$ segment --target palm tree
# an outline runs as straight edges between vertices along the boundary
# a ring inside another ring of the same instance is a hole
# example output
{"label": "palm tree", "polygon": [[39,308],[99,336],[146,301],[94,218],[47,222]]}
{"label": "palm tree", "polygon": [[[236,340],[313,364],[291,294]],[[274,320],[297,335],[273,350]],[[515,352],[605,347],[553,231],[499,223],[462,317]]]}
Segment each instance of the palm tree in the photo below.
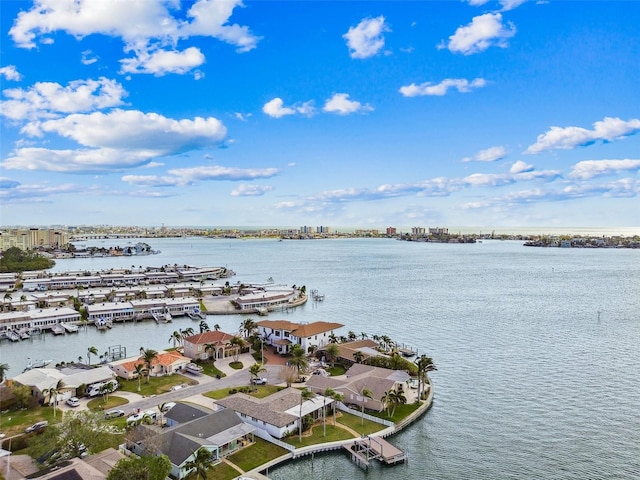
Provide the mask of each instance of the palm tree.
{"label": "palm tree", "polygon": [[193,455],[193,459],[185,464],[185,468],[188,470],[195,470],[196,476],[203,480],[207,480],[207,471],[213,462],[211,452],[205,448],[201,446]]}
{"label": "palm tree", "polygon": [[290,365],[295,366],[298,371],[298,376],[302,372],[306,370],[308,363],[304,349],[300,345],[296,344],[290,350],[291,357],[289,361]]}
{"label": "palm tree", "polygon": [[[215,352],[216,348],[217,345],[214,343],[208,343],[204,345],[204,348],[205,352]],[[209,358],[213,357],[215,355],[209,355],[208,359]]]}
{"label": "palm tree", "polygon": [[234,347],[233,352],[233,362],[237,362],[239,358],[241,348],[244,347],[245,343],[243,339],[237,336],[234,336],[229,342],[229,346]]}
{"label": "palm tree", "polygon": [[10,369],[8,364],[2,363],[0,363],[0,382],[1,384],[4,380],[6,372]]}
{"label": "palm tree", "polygon": [[427,376],[428,372],[432,371],[437,370],[433,362],[433,359],[423,354],[414,361],[414,362],[418,368],[418,399],[422,399],[422,392]]}
{"label": "palm tree", "polygon": [[304,402],[311,399],[315,397],[315,395],[312,391],[305,387],[301,392],[300,400],[300,404],[299,427],[299,440],[301,444],[302,426],[303,421],[302,414],[302,407]]}
{"label": "palm tree", "polygon": [[335,361],[337,358],[339,354],[340,350],[337,344],[335,343],[328,343],[324,349],[328,359],[331,363],[332,367],[335,366]]}
{"label": "palm tree", "polygon": [[116,390],[116,386],[113,382],[109,381],[104,383],[100,387],[100,393],[103,395],[105,404],[107,401],[108,403],[108,395]]}
{"label": "palm tree", "polygon": [[264,368],[263,364],[259,363],[255,363],[249,367],[250,379],[251,380],[259,377],[259,374],[266,371],[266,368]]}
{"label": "palm tree", "polygon": [[338,343],[338,339],[336,335],[333,333],[331,333],[328,338],[329,342],[330,343],[334,343],[332,344]]}
{"label": "palm tree", "polygon": [[355,358],[356,363],[361,364],[364,358],[364,354],[360,351],[355,351],[353,354],[354,360]]}
{"label": "palm tree", "polygon": [[334,426],[336,423],[336,405],[338,402],[342,402],[344,400],[344,396],[343,394],[338,392],[334,392],[332,396],[333,401],[334,399],[333,408]]}
{"label": "palm tree", "polygon": [[184,329],[179,330],[182,336],[182,341],[187,338],[194,335],[195,332],[193,328],[192,327],[188,327]]}
{"label": "palm tree", "polygon": [[[9,305],[8,310],[11,311],[11,305],[12,297],[10,293],[8,291],[4,296],[4,303],[8,303]],[[4,305],[3,306],[4,308]]]}
{"label": "palm tree", "polygon": [[158,352],[152,349],[141,349],[141,357],[143,360],[146,367],[147,373],[147,379],[146,383],[149,383],[151,370],[151,364],[158,356]]}
{"label": "palm tree", "polygon": [[98,351],[97,347],[93,346],[92,346],[88,348],[87,354],[88,364],[91,365],[90,356],[93,355],[97,356],[98,355]]}
{"label": "palm tree", "polygon": [[180,344],[182,342],[183,338],[182,333],[179,331],[174,331],[171,335],[169,341],[169,342],[173,342],[173,346],[174,350],[176,348],[176,344]]}
{"label": "palm tree", "polygon": [[357,337],[357,336],[354,331],[349,331],[347,335],[349,341],[355,341]]}
{"label": "palm tree", "polygon": [[221,328],[219,324],[215,324],[214,326],[214,330],[217,331],[219,331]]}
{"label": "palm tree", "polygon": [[24,308],[24,303],[26,302],[27,298],[25,294],[22,294],[20,298],[20,303],[22,308]]}
{"label": "palm tree", "polygon": [[241,329],[244,333],[244,337],[247,338],[250,336],[253,331],[257,329],[257,325],[253,319],[249,318],[248,318],[241,322]]}
{"label": "palm tree", "polygon": [[138,381],[138,386],[137,391],[139,392],[141,389],[141,379],[142,375],[144,375],[146,370],[145,365],[142,363],[137,363],[134,368],[134,372],[136,373]]}
{"label": "palm tree", "polygon": [[199,324],[199,329],[201,334],[202,333],[210,331],[210,329],[206,321],[202,320]]}
{"label": "palm tree", "polygon": [[[336,392],[332,389],[331,388],[327,388],[324,393],[323,398],[324,396],[323,415],[323,436],[326,436],[326,402],[327,398],[333,398],[333,396]],[[335,404],[334,406],[334,412],[335,410]],[[334,420],[334,424],[335,426],[335,422]]]}
{"label": "palm tree", "polygon": [[42,392],[48,399],[50,404],[53,399],[53,405],[54,419],[56,416],[56,412],[58,400],[58,396],[61,392],[65,385],[62,379],[57,382],[56,385],[44,390]]}
{"label": "palm tree", "polygon": [[361,332],[361,339],[363,340],[368,338],[368,334],[365,332]]}
{"label": "palm tree", "polygon": [[373,393],[368,388],[364,387],[363,388],[360,393],[362,397],[361,414],[361,422],[363,426],[364,424],[364,412],[366,400],[366,398],[373,399]]}

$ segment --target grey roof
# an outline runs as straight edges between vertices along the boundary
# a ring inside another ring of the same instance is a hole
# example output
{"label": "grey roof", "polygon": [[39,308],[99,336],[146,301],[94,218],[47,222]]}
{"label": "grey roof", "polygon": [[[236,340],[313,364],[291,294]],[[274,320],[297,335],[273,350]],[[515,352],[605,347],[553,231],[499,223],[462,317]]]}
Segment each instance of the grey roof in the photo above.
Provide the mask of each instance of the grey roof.
{"label": "grey roof", "polygon": [[198,418],[201,418],[212,413],[212,410],[197,405],[178,402],[173,408],[164,414],[164,417],[178,423],[182,424]]}
{"label": "grey roof", "polygon": [[242,393],[238,393],[217,401],[216,403],[237,412],[265,422],[280,428],[290,424],[296,421],[298,417],[285,412],[300,403],[300,398],[301,394],[299,390],[291,388],[287,388],[273,394],[264,398],[258,399]]}
{"label": "grey roof", "polygon": [[27,371],[14,377],[14,381],[20,384],[35,387],[41,391],[56,385],[59,380],[63,381],[65,387],[76,388],[83,384],[88,385],[98,382],[108,380],[114,378],[114,374],[107,366],[98,366],[100,367],[85,369],[67,369],[61,370],[53,368],[35,368]]}
{"label": "grey roof", "polygon": [[[192,420],[186,423],[175,426],[165,430],[159,434],[159,449],[162,453],[166,454],[174,465],[180,466],[196,451],[201,447],[220,447],[255,430],[252,426],[247,425],[231,410],[224,409]],[[182,404],[178,403],[168,414]]]}

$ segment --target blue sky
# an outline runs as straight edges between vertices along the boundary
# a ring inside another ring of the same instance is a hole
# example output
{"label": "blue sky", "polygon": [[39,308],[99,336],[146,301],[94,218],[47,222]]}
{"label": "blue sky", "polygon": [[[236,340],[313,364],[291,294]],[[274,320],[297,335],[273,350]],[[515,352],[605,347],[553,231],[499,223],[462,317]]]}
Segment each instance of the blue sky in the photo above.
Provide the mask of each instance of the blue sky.
{"label": "blue sky", "polygon": [[640,223],[640,1],[522,1],[268,1],[38,0],[1,2],[0,78],[1,88],[0,225],[180,225],[363,226],[630,227]]}

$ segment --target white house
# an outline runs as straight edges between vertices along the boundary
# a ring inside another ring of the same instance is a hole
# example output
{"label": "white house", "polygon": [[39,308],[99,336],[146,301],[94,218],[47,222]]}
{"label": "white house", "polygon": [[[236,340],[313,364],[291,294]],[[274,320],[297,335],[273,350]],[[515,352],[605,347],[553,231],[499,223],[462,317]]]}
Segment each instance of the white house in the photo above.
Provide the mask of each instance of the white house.
{"label": "white house", "polygon": [[320,321],[309,323],[296,323],[284,320],[264,320],[257,323],[259,334],[261,338],[265,339],[266,343],[274,347],[277,353],[285,354],[289,352],[293,344],[298,344],[307,352],[312,345],[319,348],[329,343],[330,339],[334,335],[334,331],[344,326],[343,324]]}

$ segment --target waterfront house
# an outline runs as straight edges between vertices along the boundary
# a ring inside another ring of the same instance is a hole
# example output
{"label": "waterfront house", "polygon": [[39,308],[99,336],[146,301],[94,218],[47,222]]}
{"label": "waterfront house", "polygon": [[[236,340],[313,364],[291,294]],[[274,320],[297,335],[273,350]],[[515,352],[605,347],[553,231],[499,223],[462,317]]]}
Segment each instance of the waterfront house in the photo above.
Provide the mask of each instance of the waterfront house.
{"label": "waterfront house", "polygon": [[196,404],[179,402],[168,411],[169,412],[164,413],[164,418],[166,427],[172,427],[179,424],[183,424],[209,415],[212,411],[209,409]]}
{"label": "waterfront house", "polygon": [[[235,336],[221,331],[208,331],[188,337],[183,339],[183,352],[185,356],[195,360],[205,360],[211,357],[215,360],[225,358],[233,354],[237,347],[230,346],[229,343]],[[214,347],[210,350],[207,349],[207,346]]]}
{"label": "waterfront house", "polygon": [[298,291],[293,289],[270,291],[262,289],[249,289],[249,293],[243,293],[233,298],[232,302],[238,310],[249,312],[257,312],[261,309],[271,310],[278,307],[285,307],[296,299],[298,295]]}
{"label": "waterfront house", "polygon": [[74,396],[79,396],[81,387],[87,388],[93,384],[105,382],[114,379],[114,374],[107,366],[101,366],[93,368],[74,366],[54,368],[34,368],[14,377],[13,382],[30,387],[32,396],[43,402],[45,398],[44,391],[56,386],[61,379],[64,386],[59,393],[57,397],[57,402],[63,402],[67,399]]}
{"label": "waterfront house", "polygon": [[[157,357],[151,363],[150,375],[155,376],[160,376],[183,372],[185,367],[191,362],[191,359],[184,356],[176,351],[159,351]],[[118,377],[130,380],[137,377],[135,371],[136,365],[144,364],[144,360],[140,357],[130,357],[130,358],[109,362],[107,365]]]}
{"label": "waterfront house", "polygon": [[[343,403],[360,406],[364,403],[366,409],[382,411],[385,405],[382,399],[386,392],[393,389],[407,392],[409,388],[408,382],[411,376],[406,372],[361,364],[354,364],[346,373],[345,378],[326,377],[318,375],[311,375],[306,384],[311,391],[322,394],[328,387],[344,396]],[[362,395],[364,389],[370,390],[373,398],[367,398]]]}
{"label": "waterfront house", "polygon": [[133,320],[135,314],[134,307],[131,302],[106,302],[102,303],[96,303],[86,306],[86,309],[88,321],[94,323],[101,320],[109,322]]}
{"label": "waterfront house", "polygon": [[[287,388],[264,398],[257,398],[241,393],[237,393],[220,400],[215,400],[216,404],[232,410],[245,422],[265,431],[275,438],[283,438],[289,434],[297,431],[300,420],[300,409],[301,391],[293,388]],[[330,405],[333,400],[318,395],[302,403],[302,417],[309,415],[314,419],[322,418],[322,410],[325,404]]]}
{"label": "waterfront house", "polygon": [[320,348],[329,343],[329,339],[334,335],[334,331],[344,326],[343,324],[320,321],[309,323],[296,323],[284,320],[264,320],[257,323],[259,334],[261,338],[265,339],[267,344],[273,346],[276,352],[282,354],[288,354],[293,344],[298,344],[307,352],[312,345]]}
{"label": "waterfront house", "polygon": [[12,330],[21,330],[25,329],[29,330],[38,329],[43,330],[51,328],[51,326],[62,322],[67,323],[76,323],[80,321],[80,313],[69,307],[34,309],[26,311],[17,311],[0,313],[0,335]]}
{"label": "waterfront house", "polygon": [[148,454],[155,455],[165,454],[171,462],[172,468],[170,474],[172,478],[183,479],[190,475],[193,469],[189,469],[185,466],[192,460],[199,449],[203,448],[209,451],[214,464],[219,463],[225,457],[253,443],[255,427],[245,423],[231,410],[222,409],[208,415],[158,431],[157,429],[143,425],[136,426],[132,436],[125,445],[125,449],[138,455]]}

